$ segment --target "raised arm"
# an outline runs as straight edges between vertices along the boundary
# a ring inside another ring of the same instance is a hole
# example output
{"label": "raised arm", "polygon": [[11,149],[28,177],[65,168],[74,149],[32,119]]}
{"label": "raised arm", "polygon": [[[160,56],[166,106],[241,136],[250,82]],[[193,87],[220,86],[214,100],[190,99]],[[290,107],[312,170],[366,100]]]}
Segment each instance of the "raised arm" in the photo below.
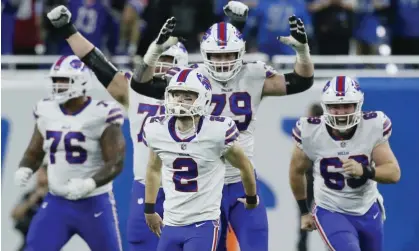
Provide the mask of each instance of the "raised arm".
{"label": "raised arm", "polygon": [[303,22],[295,16],[291,16],[289,19],[290,27],[290,36],[278,38],[281,42],[290,46],[296,51],[296,62],[294,66],[294,72],[283,74],[285,75],[278,74],[266,79],[264,85],[262,93],[263,96],[277,96],[288,95],[302,92],[308,89],[313,85],[314,79],[314,66],[311,60],[310,55],[307,38]]}
{"label": "raised arm", "polygon": [[62,5],[55,8],[48,13],[47,16],[53,27],[53,32],[55,32],[63,38],[67,40],[75,55],[76,55],[93,71],[100,82],[107,90],[113,98],[126,107],[128,107],[128,86],[130,78],[128,78],[115,67],[103,54],[103,53],[79,33],[75,27],[71,22],[71,12],[64,6]]}

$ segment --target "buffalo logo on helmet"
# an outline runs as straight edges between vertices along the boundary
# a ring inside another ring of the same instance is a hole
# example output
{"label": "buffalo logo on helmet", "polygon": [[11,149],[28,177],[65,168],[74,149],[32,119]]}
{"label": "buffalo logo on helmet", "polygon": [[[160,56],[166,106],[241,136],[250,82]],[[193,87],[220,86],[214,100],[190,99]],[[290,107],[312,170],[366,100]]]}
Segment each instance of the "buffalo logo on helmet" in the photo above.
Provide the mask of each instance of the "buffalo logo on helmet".
{"label": "buffalo logo on helmet", "polygon": [[81,60],[77,59],[75,59],[71,61],[70,64],[71,67],[77,70],[78,69],[84,68],[85,65],[84,64]]}
{"label": "buffalo logo on helmet", "polygon": [[197,73],[197,77],[202,84],[205,88],[207,90],[211,90],[212,88],[210,82],[208,78],[199,73]]}
{"label": "buffalo logo on helmet", "polygon": [[211,34],[211,28],[209,28],[205,33],[202,38],[203,41],[207,40],[208,38]]}
{"label": "buffalo logo on helmet", "polygon": [[324,91],[325,93],[330,86],[330,81],[328,82],[327,83],[323,89],[323,93]]}
{"label": "buffalo logo on helmet", "polygon": [[353,80],[352,86],[353,86],[355,90],[360,91],[361,89],[359,83],[357,81]]}

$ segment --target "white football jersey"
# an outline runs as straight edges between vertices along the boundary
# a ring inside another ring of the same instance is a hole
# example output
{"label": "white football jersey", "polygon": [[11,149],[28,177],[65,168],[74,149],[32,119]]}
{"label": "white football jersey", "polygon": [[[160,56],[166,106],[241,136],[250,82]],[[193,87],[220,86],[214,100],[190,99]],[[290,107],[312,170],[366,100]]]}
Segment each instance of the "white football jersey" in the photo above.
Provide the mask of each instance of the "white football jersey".
{"label": "white football jersey", "polygon": [[162,184],[165,195],[163,221],[165,225],[176,226],[183,226],[202,221],[219,219],[221,201],[225,172],[225,165],[222,157],[226,150],[233,145],[239,134],[236,126],[232,119],[227,117],[202,116],[196,129],[197,133],[181,139],[175,127],[176,116],[162,116],[148,119],[144,128],[143,141],[162,159]]}
{"label": "white football jersey", "polygon": [[[252,162],[254,150],[254,136],[256,113],[262,99],[262,92],[265,79],[273,76],[277,73],[273,68],[260,61],[249,63],[245,63],[240,71],[235,77],[224,84],[212,79],[210,75],[203,64],[195,64],[191,68],[197,68],[211,81],[212,91],[212,100],[210,109],[211,115],[230,117],[235,121],[238,129],[240,131],[239,142],[248,157]],[[232,167],[230,163],[226,162],[226,171],[225,184],[241,182],[240,172],[237,168]],[[172,76],[176,73],[176,68],[168,71],[167,75]]]}
{"label": "white football jersey", "polygon": [[391,134],[391,120],[382,112],[379,111],[375,112],[364,112],[361,120],[357,127],[355,132],[351,139],[347,140],[336,139],[329,134],[323,117],[313,118],[301,117],[293,131],[293,137],[299,146],[313,162],[314,190],[315,204],[329,210],[354,215],[363,215],[369,210],[373,203],[377,201],[379,194],[377,187],[377,182],[370,179],[358,178],[354,178],[344,173],[341,160],[346,159],[353,159],[365,165],[375,165],[372,159],[372,151],[377,145],[387,141]]}
{"label": "white football jersey", "polygon": [[[122,125],[124,121],[124,116],[121,108],[114,102],[93,100],[89,97],[82,109],[71,115],[67,114],[66,110],[56,102],[48,99],[42,100],[37,103],[34,109],[34,114],[38,128],[44,139],[43,149],[48,160],[48,178],[50,187],[59,187],[67,183],[70,178],[91,178],[104,164],[100,143],[100,139],[104,131],[109,125],[114,124]],[[97,188],[91,193],[87,197],[93,196],[111,191],[112,189],[112,182]]]}
{"label": "white football jersey", "polygon": [[164,111],[163,100],[159,100],[142,95],[129,88],[129,102],[128,115],[130,126],[130,130],[131,138],[133,145],[133,163],[134,179],[137,180],[142,181],[145,179],[146,169],[148,161],[149,155],[149,151],[147,147],[142,143],[142,134],[145,122],[148,117],[153,117],[159,115],[163,115]]}

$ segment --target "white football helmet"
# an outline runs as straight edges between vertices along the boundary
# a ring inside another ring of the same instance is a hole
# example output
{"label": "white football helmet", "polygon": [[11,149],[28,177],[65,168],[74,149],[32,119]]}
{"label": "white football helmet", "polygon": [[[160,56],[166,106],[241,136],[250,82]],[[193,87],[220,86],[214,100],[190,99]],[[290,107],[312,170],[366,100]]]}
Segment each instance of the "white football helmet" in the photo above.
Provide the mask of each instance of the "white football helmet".
{"label": "white football helmet", "polygon": [[[209,28],[203,37],[200,46],[202,55],[204,59],[204,64],[212,78],[218,81],[225,82],[231,79],[238,74],[243,64],[243,58],[245,51],[245,41],[243,40],[243,36],[234,26],[229,23],[221,22],[213,25]],[[210,59],[211,54],[215,54],[217,53],[237,53],[236,58],[230,61],[215,61]]]}
{"label": "white football helmet", "polygon": [[82,96],[84,96],[91,87],[92,74],[90,69],[75,55],[69,56],[61,56],[52,66],[50,70],[49,76],[52,81],[51,89],[50,91],[52,99],[56,101],[61,104],[64,103],[70,99]]}
{"label": "white football helmet", "polygon": [[[165,95],[165,100],[164,104],[167,115],[171,115],[181,117],[187,116],[204,115],[208,114],[208,110],[212,96],[212,90],[211,85],[209,79],[195,69],[186,69],[179,72],[171,78],[170,82],[166,88]],[[173,97],[173,91],[188,91],[197,93],[198,97],[197,98],[192,105],[181,103],[176,102]]]}
{"label": "white football helmet", "polygon": [[[358,124],[361,120],[362,112],[361,110],[364,99],[364,95],[360,88],[359,84],[354,80],[348,77],[344,76],[336,76],[326,84],[324,88],[321,100],[321,104],[324,112],[325,123],[329,126],[340,131],[344,131]],[[355,104],[355,109],[354,113],[342,115],[337,115],[331,114],[328,105],[332,105],[335,104]]]}
{"label": "white football helmet", "polygon": [[160,57],[166,56],[170,57],[174,57],[172,62],[157,62],[154,75],[159,76],[164,75],[167,70],[173,67],[178,66],[187,66],[188,64],[188,53],[184,45],[180,42],[176,43],[178,44],[173,45],[168,49],[162,53]]}

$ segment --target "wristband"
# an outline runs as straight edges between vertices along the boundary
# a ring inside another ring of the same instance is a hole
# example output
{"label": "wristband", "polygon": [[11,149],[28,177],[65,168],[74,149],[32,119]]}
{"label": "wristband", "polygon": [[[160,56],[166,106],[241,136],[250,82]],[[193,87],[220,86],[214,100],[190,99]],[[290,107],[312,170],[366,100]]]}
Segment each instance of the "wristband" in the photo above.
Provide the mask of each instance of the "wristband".
{"label": "wristband", "polygon": [[66,39],[67,39],[74,34],[78,32],[75,26],[71,23],[71,22],[59,28],[56,28],[56,30],[60,36],[61,36]]}
{"label": "wristband", "polygon": [[246,195],[246,203],[250,205],[254,205],[257,204],[257,195],[251,196]]}
{"label": "wristband", "polygon": [[309,213],[308,207],[307,206],[306,199],[301,199],[303,200],[297,200],[297,201],[301,215],[305,215]]}
{"label": "wristband", "polygon": [[368,165],[362,165],[363,171],[363,173],[361,177],[364,178],[371,179],[375,178],[375,168],[372,167]]}
{"label": "wristband", "polygon": [[155,203],[145,203],[144,209],[144,213],[147,214],[154,214],[155,212],[155,208],[154,210]]}

